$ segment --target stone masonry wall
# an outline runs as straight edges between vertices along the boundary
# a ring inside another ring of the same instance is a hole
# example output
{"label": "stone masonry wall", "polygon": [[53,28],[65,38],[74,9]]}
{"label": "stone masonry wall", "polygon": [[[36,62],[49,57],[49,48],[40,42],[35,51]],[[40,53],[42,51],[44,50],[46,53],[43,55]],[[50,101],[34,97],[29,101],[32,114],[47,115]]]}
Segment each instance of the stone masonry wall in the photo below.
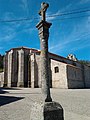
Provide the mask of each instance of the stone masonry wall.
{"label": "stone masonry wall", "polygon": [[31,61],[30,61],[31,63],[30,68],[31,66],[31,71],[30,69],[31,75],[31,88],[34,88],[35,86],[34,82],[35,84],[35,54],[33,54],[35,53],[31,54],[30,58],[31,56]]}
{"label": "stone masonry wall", "polygon": [[[16,49],[12,49],[6,53],[5,57],[4,72],[4,77],[5,78],[1,77],[3,75],[0,75],[0,79],[4,80],[4,86],[11,87],[17,86],[28,87],[41,87],[41,65],[40,52],[36,51],[32,49],[31,50],[26,48],[18,48]],[[82,88],[87,87],[85,88],[90,88],[90,67],[86,66],[83,67],[79,62],[70,60],[60,56],[50,53],[49,54],[49,59],[50,67],[49,65],[50,72],[47,74],[49,74],[50,82],[50,87],[55,88]],[[2,84],[1,80],[0,82],[0,86]]]}
{"label": "stone masonry wall", "polygon": [[16,50],[13,50],[12,59],[12,77],[11,86],[13,87],[17,87],[18,77],[18,54]]}
{"label": "stone masonry wall", "polygon": [[83,74],[83,72],[81,68],[71,65],[68,64],[67,67],[67,74],[68,84],[68,88],[84,88]]}
{"label": "stone masonry wall", "polygon": [[51,60],[51,65],[52,79],[52,88],[67,88],[67,79],[66,68],[66,64],[62,63],[63,62],[56,61],[52,59]]}
{"label": "stone masonry wall", "polygon": [[4,57],[4,87],[6,87],[8,82],[8,54],[6,52],[6,55]]}
{"label": "stone masonry wall", "polygon": [[4,72],[0,73],[0,87],[3,87],[4,83]]}
{"label": "stone masonry wall", "polygon": [[40,60],[41,62],[40,55],[38,54],[36,54],[36,62],[35,71],[37,71],[36,74],[37,80],[36,84],[37,82],[37,87],[41,87],[41,64]]}
{"label": "stone masonry wall", "polygon": [[29,58],[30,50],[24,49],[24,87],[29,87],[29,79],[30,81],[29,76],[29,66],[28,61],[29,63]]}
{"label": "stone masonry wall", "polygon": [[90,88],[90,67],[86,66],[84,66],[84,74],[85,82],[85,86],[86,88]]}
{"label": "stone masonry wall", "polygon": [[30,70],[31,74],[31,86],[32,88],[37,87],[41,87],[41,77],[40,73],[41,75],[40,68],[40,55],[33,53],[32,52],[31,59],[31,67],[30,65],[31,69],[31,72]]}

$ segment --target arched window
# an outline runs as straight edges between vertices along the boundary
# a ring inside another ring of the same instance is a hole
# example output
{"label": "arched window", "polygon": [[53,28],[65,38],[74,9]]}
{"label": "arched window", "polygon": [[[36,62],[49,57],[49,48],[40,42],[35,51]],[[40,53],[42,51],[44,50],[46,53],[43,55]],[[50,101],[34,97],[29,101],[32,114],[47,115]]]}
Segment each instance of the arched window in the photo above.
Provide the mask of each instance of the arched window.
{"label": "arched window", "polygon": [[59,72],[59,67],[57,66],[55,67],[54,68],[54,72],[57,73]]}

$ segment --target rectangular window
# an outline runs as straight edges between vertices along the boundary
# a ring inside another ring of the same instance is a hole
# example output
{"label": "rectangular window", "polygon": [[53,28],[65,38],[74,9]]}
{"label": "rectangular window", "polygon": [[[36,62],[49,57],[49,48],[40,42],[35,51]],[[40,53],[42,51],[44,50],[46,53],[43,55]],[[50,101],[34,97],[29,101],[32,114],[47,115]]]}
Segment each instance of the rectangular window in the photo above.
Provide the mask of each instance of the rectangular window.
{"label": "rectangular window", "polygon": [[54,70],[55,73],[58,73],[59,71],[59,67],[55,67]]}

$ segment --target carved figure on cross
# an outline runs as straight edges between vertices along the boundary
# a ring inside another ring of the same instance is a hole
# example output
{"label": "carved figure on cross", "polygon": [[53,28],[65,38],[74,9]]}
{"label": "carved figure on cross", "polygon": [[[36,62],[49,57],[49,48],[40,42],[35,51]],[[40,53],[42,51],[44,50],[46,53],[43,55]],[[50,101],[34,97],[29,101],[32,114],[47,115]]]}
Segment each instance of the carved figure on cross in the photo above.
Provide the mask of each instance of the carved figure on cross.
{"label": "carved figure on cross", "polygon": [[39,12],[39,15],[42,16],[42,20],[45,21],[46,19],[46,14],[45,16],[46,11],[49,6],[49,4],[44,2],[42,3],[41,4],[41,8]]}

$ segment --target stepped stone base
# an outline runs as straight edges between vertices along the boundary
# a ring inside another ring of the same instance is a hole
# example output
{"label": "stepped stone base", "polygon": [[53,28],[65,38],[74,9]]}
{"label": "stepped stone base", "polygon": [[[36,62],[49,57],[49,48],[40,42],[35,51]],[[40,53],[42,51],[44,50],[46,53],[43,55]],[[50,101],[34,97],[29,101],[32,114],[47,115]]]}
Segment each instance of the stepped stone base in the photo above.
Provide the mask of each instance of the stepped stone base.
{"label": "stepped stone base", "polygon": [[35,103],[33,104],[31,109],[30,120],[64,120],[63,111],[63,109],[59,103],[55,102],[47,102],[43,103]]}

